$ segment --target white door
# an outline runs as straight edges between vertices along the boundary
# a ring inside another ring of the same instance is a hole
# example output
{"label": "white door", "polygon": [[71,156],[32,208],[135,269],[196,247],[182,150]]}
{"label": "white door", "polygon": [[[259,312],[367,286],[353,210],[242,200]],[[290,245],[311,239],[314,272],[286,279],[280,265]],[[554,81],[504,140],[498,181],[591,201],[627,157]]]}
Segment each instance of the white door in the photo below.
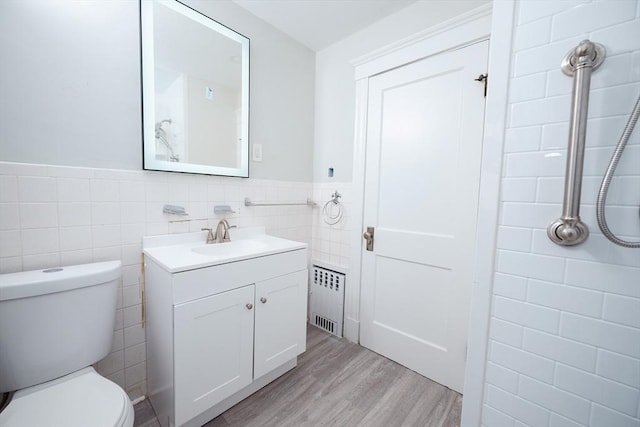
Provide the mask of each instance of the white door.
{"label": "white door", "polygon": [[248,385],[252,382],[254,308],[254,286],[251,285],[174,306],[175,417],[176,425],[180,425]]}
{"label": "white door", "polygon": [[306,347],[307,284],[308,270],[304,270],[256,283],[255,343],[254,370],[254,380],[262,376],[304,352]]}
{"label": "white door", "polygon": [[367,123],[364,226],[374,226],[374,249],[368,252],[363,245],[361,281],[361,344],[401,364],[458,392],[462,392],[473,266],[485,101],[483,84],[473,80],[487,69],[488,44],[484,41],[458,50],[442,53],[370,78]]}

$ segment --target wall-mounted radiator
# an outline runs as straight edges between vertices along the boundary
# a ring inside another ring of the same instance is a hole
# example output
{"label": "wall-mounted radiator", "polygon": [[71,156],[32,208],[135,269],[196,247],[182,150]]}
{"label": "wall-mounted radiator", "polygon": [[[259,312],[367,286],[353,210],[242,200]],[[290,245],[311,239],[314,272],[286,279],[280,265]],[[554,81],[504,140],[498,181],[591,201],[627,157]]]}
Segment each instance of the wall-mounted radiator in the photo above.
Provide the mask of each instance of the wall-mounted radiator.
{"label": "wall-mounted radiator", "polygon": [[342,338],[344,305],[344,296],[345,274],[321,267],[313,264],[310,297],[310,320],[312,324],[324,330]]}

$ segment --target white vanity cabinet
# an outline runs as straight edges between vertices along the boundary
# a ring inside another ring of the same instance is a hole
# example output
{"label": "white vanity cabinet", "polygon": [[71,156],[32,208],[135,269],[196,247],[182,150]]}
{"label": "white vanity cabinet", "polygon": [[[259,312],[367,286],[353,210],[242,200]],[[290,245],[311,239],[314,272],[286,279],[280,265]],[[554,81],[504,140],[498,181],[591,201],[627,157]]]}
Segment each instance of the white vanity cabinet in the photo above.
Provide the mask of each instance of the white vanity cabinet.
{"label": "white vanity cabinet", "polygon": [[[301,303],[302,298],[307,299],[307,269],[287,275],[256,283],[255,323],[254,344],[254,380],[262,377],[284,363],[302,353],[306,348],[306,320],[307,310],[306,301]],[[305,324],[301,328],[300,319],[304,319]]]}
{"label": "white vanity cabinet", "polygon": [[254,312],[246,306],[254,302],[254,285],[240,288],[174,306],[174,347],[176,424],[180,425],[252,383]]}
{"label": "white vanity cabinet", "polygon": [[298,355],[304,352],[306,344],[307,282],[307,249],[303,248],[185,271],[169,272],[145,251],[145,304],[146,315],[148,395],[162,425],[202,425],[295,366]]}

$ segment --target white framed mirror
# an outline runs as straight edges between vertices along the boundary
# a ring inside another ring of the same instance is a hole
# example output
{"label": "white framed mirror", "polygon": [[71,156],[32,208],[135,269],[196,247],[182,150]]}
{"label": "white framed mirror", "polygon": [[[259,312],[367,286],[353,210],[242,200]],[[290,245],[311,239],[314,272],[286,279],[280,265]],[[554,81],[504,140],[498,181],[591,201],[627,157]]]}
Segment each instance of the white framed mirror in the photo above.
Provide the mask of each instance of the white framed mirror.
{"label": "white framed mirror", "polygon": [[175,0],[141,0],[143,139],[143,169],[241,177],[249,177],[249,39],[199,12]]}

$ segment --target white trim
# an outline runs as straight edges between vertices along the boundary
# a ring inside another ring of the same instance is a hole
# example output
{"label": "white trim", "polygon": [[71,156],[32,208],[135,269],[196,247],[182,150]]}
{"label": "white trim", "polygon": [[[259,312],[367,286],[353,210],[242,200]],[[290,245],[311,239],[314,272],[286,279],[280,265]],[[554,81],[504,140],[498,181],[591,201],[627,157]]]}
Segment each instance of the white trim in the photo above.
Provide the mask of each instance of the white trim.
{"label": "white trim", "polygon": [[489,335],[489,325],[499,211],[500,191],[508,98],[508,86],[510,71],[514,18],[514,2],[493,1],[493,19],[491,31],[491,44],[489,54],[489,88],[485,112],[485,123],[478,214],[478,222],[474,276],[474,290],[472,295],[464,392],[461,427],[478,427],[481,421],[485,373]]}
{"label": "white trim", "polygon": [[343,336],[352,342],[357,343],[359,342],[359,336],[360,324],[359,320],[353,319],[355,318],[345,316],[343,326]]}
{"label": "white trim", "polygon": [[[351,284],[357,287],[349,292],[349,299],[357,297],[357,301],[345,301],[345,305],[358,307],[358,312],[345,317],[359,322],[361,257],[363,218],[364,184],[366,141],[366,122],[368,95],[368,77],[443,51],[455,49],[488,38],[492,33],[489,58],[490,89],[486,107],[478,215],[476,254],[474,273],[474,290],[471,304],[468,357],[465,369],[465,382],[462,412],[462,427],[479,426],[481,421],[486,360],[487,354],[490,310],[499,205],[499,196],[507,102],[507,96],[514,9],[514,2],[493,2],[493,12],[489,6],[479,8],[399,42],[353,61],[356,66],[356,119],[354,145],[353,190],[354,197],[353,212],[354,225],[351,236]],[[347,332],[347,323],[345,318],[345,336],[355,342],[359,334],[354,331]],[[353,328],[360,325],[353,321]]]}
{"label": "white trim", "polygon": [[[487,39],[491,22],[491,5],[487,4],[455,17],[437,25],[351,61],[355,68],[355,79],[367,78],[396,67],[427,57],[445,50],[452,50],[478,41]],[[463,31],[454,31],[458,29]]]}
{"label": "white trim", "polygon": [[351,279],[345,290],[345,313],[344,336],[351,341],[359,343],[359,335],[360,295],[362,243],[361,231],[363,228],[364,184],[366,141],[367,110],[368,98],[368,79],[361,79],[356,82],[355,96],[356,106],[354,140],[353,183],[352,181],[353,212],[351,216],[352,225],[350,234],[351,250],[350,265]]}
{"label": "white trim", "polygon": [[479,7],[463,13],[412,35],[356,58],[349,62],[356,67],[372,61],[395,51],[409,46],[440,33],[449,31],[456,27],[477,19],[491,14],[491,2]]}

